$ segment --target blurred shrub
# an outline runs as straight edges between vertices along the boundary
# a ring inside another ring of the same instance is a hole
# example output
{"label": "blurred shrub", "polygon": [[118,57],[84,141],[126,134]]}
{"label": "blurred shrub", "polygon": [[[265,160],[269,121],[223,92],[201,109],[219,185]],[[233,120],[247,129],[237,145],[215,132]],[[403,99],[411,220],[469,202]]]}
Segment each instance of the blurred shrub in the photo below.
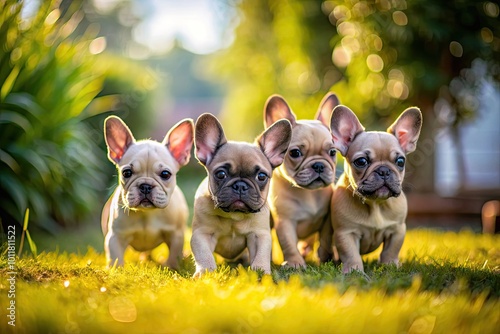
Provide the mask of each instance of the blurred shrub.
{"label": "blurred shrub", "polygon": [[[95,39],[97,32],[94,26],[89,26],[85,33],[76,35],[75,30],[83,17],[83,11],[71,7],[63,12],[57,6],[58,1],[40,1],[40,7],[35,15],[26,19],[23,11],[24,3],[16,1],[1,1],[0,7],[0,190],[2,197],[0,204],[0,217],[3,225],[21,222],[24,211],[29,206],[33,224],[53,232],[59,226],[75,226],[102,205],[98,193],[106,187],[106,177],[102,170],[107,161],[103,158],[102,117],[97,117],[100,129],[90,126],[87,118],[125,106],[116,94],[97,97],[102,90],[106,78],[116,63],[95,54],[102,52],[102,40]],[[119,91],[120,84],[109,90],[114,92]],[[137,78],[130,78],[130,83]]]}

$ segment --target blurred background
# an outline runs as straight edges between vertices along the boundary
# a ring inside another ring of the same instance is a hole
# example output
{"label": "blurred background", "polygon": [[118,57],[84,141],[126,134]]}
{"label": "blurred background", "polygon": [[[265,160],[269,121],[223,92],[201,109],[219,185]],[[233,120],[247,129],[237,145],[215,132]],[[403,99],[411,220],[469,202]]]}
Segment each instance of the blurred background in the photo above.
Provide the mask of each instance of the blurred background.
{"label": "blurred background", "polygon": [[[252,140],[263,130],[263,107],[268,96],[275,93],[283,95],[299,118],[312,118],[323,95],[331,90],[355,112],[368,129],[385,130],[407,106],[418,106],[424,114],[424,124],[417,150],[408,159],[405,189],[409,199],[408,227],[469,228],[481,233],[483,221],[489,221],[490,230],[498,229],[500,189],[500,12],[498,2],[482,1],[381,0],[377,1],[271,0],[59,0],[0,1],[0,213],[3,229],[14,223],[21,229],[26,209],[30,209],[29,228],[40,249],[86,249],[88,244],[102,251],[102,237],[99,218],[102,206],[117,182],[116,169],[107,159],[102,130],[105,117],[114,113],[124,119],[137,139],[148,138],[161,140],[171,126],[181,119],[209,112],[219,116],[229,139]],[[206,173],[194,158],[177,178],[192,208],[195,189]],[[339,161],[337,173],[342,173],[343,163]]]}

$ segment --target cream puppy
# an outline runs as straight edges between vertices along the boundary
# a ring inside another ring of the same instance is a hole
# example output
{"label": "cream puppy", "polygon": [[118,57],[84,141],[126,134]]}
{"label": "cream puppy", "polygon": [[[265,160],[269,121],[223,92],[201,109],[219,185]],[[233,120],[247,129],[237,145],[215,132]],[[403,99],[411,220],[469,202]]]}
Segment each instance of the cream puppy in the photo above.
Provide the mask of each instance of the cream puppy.
{"label": "cream puppy", "polygon": [[104,134],[110,161],[116,165],[119,173],[119,183],[114,192],[104,206],[101,218],[102,229],[105,236],[104,245],[108,266],[124,264],[123,256],[126,248],[131,245],[135,250],[143,252],[149,251],[165,242],[169,248],[169,255],[164,265],[176,270],[183,255],[184,233],[188,216],[188,208],[184,195],[176,183],[176,174],[180,168],[189,162],[194,130],[193,121],[189,119],[177,123],[167,134],[161,143],[150,140],[136,141],[126,124],[119,117],[111,116],[105,120]]}

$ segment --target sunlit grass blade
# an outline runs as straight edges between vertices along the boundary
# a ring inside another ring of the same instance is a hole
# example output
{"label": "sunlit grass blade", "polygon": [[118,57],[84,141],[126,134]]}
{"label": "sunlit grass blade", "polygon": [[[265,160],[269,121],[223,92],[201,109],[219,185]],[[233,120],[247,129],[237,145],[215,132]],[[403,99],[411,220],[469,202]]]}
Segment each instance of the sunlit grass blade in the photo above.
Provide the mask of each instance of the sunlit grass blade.
{"label": "sunlit grass blade", "polygon": [[37,247],[35,243],[32,239],[28,230],[26,230],[26,235],[30,249],[31,253],[36,257],[37,257]]}
{"label": "sunlit grass blade", "polygon": [[[24,214],[23,233],[21,233],[21,240],[19,243],[19,250],[17,253],[17,257],[21,257],[21,253],[23,252],[24,242],[24,236],[26,233],[28,229],[28,223],[30,215],[30,209],[28,208],[26,208],[26,210]],[[28,237],[28,242],[30,242],[31,237]],[[30,246],[31,248],[31,243]]]}

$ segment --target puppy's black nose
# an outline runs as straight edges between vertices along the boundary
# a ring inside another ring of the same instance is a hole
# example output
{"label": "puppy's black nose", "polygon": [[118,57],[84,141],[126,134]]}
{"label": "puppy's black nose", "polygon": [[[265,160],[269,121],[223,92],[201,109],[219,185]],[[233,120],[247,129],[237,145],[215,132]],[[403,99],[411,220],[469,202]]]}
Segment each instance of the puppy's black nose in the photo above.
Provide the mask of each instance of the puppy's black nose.
{"label": "puppy's black nose", "polygon": [[376,171],[377,174],[381,176],[382,179],[386,180],[389,176],[391,172],[390,169],[384,166],[380,166]]}
{"label": "puppy's black nose", "polygon": [[233,190],[238,193],[243,193],[247,191],[248,191],[249,187],[248,184],[242,181],[236,181],[232,186]]}
{"label": "puppy's black nose", "polygon": [[324,170],[324,166],[325,168],[324,164],[317,162],[313,164],[312,167],[313,170],[318,173],[322,173]]}
{"label": "puppy's black nose", "polygon": [[147,194],[151,193],[152,187],[151,185],[147,184],[141,184],[139,187],[140,192],[144,194]]}

